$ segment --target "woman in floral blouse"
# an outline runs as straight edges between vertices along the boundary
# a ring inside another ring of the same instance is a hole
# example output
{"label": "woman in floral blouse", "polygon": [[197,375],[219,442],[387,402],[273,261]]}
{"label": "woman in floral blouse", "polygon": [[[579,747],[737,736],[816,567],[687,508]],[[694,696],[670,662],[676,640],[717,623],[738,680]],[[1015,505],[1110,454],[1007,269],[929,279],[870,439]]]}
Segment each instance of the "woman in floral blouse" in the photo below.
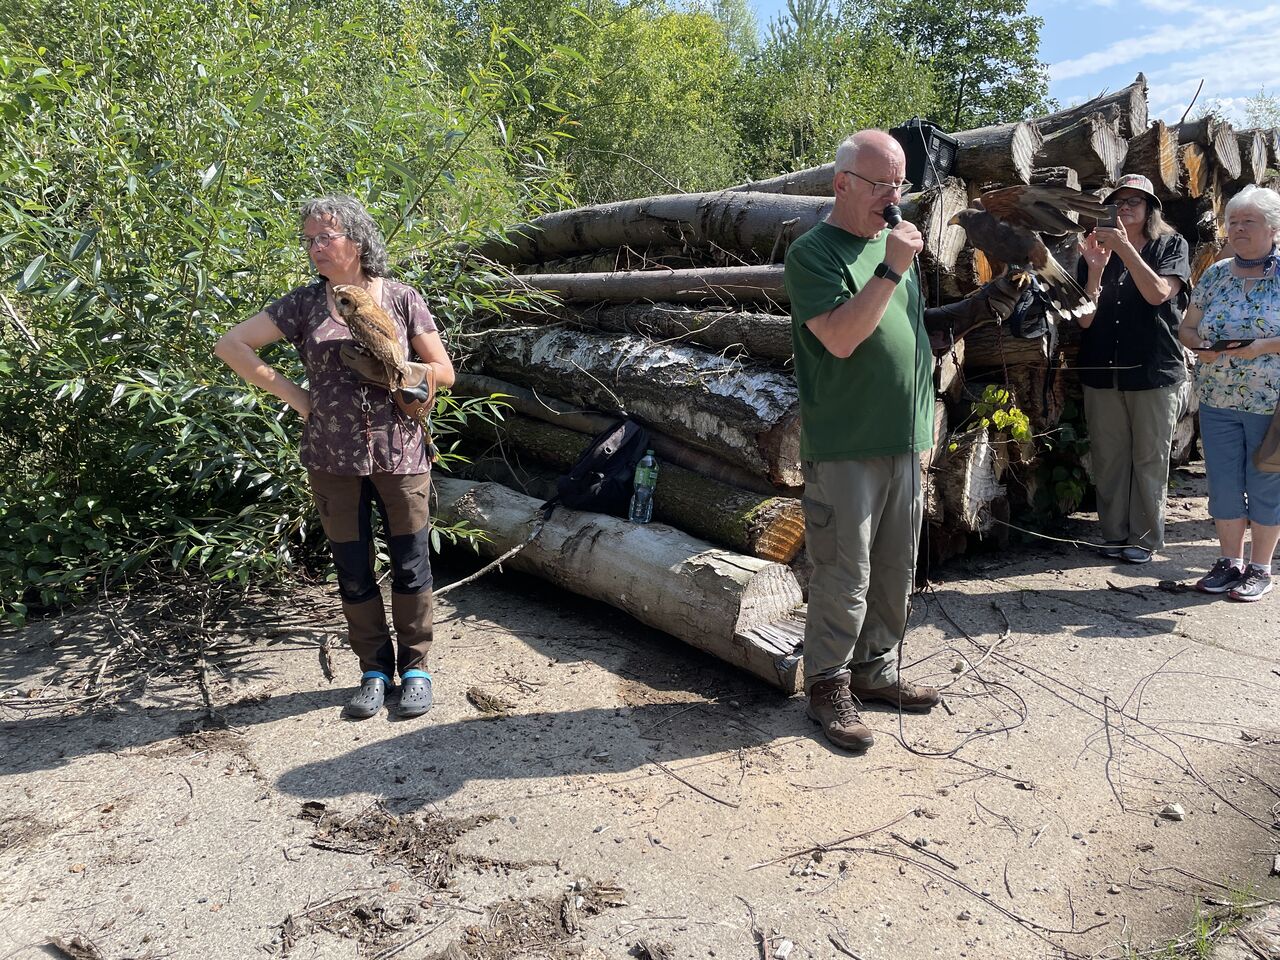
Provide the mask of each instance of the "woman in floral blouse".
{"label": "woman in floral blouse", "polygon": [[[292,291],[224,334],[214,352],[244,379],[286,401],[304,420],[301,452],[337,570],[338,586],[352,647],[360,661],[363,682],[343,713],[356,720],[378,713],[398,668],[402,683],[399,716],[424,714],[432,702],[431,678],[425,667],[433,632],[428,503],[430,461],[424,431],[413,415],[431,401],[435,386],[452,386],[455,373],[428,308],[416,290],[389,278],[385,245],[376,223],[355,199],[343,195],[307,201],[300,211],[301,241],[319,277]],[[380,365],[356,350],[353,337],[334,309],[333,286],[355,283],[367,291],[397,323],[402,345],[418,358],[405,389],[390,393]],[[372,510],[379,510],[392,564],[391,608],[395,645],[372,567]],[[297,348],[307,373],[308,389],[290,381],[257,355],[263,347],[285,338]]]}
{"label": "woman in floral blouse", "polygon": [[[1271,590],[1271,561],[1280,532],[1280,474],[1261,472],[1254,467],[1251,456],[1261,443],[1280,398],[1280,283],[1276,242],[1280,234],[1280,196],[1271,189],[1249,186],[1232,198],[1226,209],[1228,239],[1234,256],[1213,265],[1203,275],[1178,333],[1182,342],[1196,352],[1199,363],[1196,375],[1202,441],[1209,485],[1209,513],[1214,518],[1222,555],[1196,586],[1206,593],[1227,593],[1230,599],[1256,601]],[[1246,565],[1244,545],[1247,530],[1251,532],[1251,551]],[[1222,341],[1243,340],[1241,345],[1227,347]]]}

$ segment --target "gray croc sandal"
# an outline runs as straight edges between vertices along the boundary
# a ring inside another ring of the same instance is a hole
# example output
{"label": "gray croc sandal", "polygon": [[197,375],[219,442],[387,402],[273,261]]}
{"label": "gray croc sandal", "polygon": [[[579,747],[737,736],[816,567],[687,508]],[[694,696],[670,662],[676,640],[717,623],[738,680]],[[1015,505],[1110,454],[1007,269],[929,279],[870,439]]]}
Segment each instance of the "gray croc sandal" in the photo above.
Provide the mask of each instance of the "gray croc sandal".
{"label": "gray croc sandal", "polygon": [[430,675],[420,671],[411,671],[409,675],[402,677],[401,696],[396,712],[398,717],[409,718],[420,716],[429,711],[433,703],[432,682]]}
{"label": "gray croc sandal", "polygon": [[343,710],[343,716],[349,719],[363,720],[371,717],[380,711],[384,703],[388,685],[388,681],[385,675],[371,673],[364,676],[360,687]]}

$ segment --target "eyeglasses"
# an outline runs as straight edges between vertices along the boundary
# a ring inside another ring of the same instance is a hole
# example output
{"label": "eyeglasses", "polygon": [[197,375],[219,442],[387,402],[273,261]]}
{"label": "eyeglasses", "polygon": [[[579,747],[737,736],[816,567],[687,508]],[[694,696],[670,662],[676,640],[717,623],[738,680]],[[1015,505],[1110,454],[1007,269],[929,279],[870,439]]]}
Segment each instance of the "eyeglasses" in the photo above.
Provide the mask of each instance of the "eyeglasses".
{"label": "eyeglasses", "polygon": [[317,246],[321,249],[325,249],[335,240],[339,238],[348,236],[346,232],[340,233],[326,233],[328,232],[309,237],[303,235],[299,237],[299,240],[305,250],[310,250],[313,246]]}
{"label": "eyeglasses", "polygon": [[909,181],[904,181],[897,183],[886,183],[872,180],[852,170],[842,170],[839,172],[849,174],[871,185],[873,196],[886,197],[896,192],[904,195],[909,193],[914,185]]}
{"label": "eyeglasses", "polygon": [[1146,203],[1145,198],[1138,196],[1116,199],[1113,204],[1119,208],[1136,208]]}

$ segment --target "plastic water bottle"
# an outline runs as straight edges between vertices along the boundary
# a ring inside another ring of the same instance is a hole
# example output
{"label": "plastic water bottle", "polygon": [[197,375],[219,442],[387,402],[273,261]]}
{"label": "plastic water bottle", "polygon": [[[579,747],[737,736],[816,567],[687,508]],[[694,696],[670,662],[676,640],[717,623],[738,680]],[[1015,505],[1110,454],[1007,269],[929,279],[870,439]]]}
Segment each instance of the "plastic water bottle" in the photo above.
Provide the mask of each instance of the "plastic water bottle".
{"label": "plastic water bottle", "polygon": [[634,490],[629,509],[629,522],[642,524],[650,521],[653,510],[653,494],[658,475],[658,466],[652,450],[648,450],[645,455],[637,465],[634,476]]}

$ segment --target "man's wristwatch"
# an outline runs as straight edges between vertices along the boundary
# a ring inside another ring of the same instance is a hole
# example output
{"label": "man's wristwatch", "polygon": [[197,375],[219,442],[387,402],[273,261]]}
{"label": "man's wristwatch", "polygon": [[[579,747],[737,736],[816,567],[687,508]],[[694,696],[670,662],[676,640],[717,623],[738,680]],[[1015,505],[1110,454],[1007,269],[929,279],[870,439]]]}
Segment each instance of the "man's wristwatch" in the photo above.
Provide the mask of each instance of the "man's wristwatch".
{"label": "man's wristwatch", "polygon": [[894,270],[885,262],[881,262],[874,268],[873,276],[886,279],[895,285],[902,280],[902,275]]}

